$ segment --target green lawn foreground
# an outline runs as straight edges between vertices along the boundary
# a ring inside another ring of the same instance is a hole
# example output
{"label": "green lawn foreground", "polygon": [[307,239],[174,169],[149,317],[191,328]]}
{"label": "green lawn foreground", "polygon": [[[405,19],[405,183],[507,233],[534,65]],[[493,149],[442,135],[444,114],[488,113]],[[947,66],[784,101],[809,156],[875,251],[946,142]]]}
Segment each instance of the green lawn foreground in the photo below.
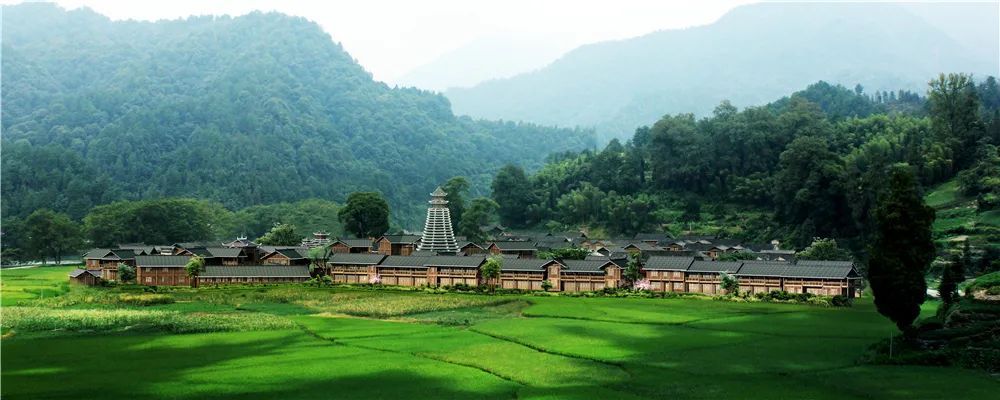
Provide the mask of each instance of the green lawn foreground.
{"label": "green lawn foreground", "polygon": [[[167,293],[175,302],[145,306],[114,304],[116,297],[77,287],[57,299],[25,299],[4,305],[40,306],[72,313],[178,313],[191,318],[190,324],[215,323],[220,315],[236,321],[223,332],[177,334],[151,323],[112,330],[76,330],[14,333],[0,341],[3,354],[0,394],[4,399],[168,398],[173,399],[376,398],[661,398],[696,399],[740,398],[855,399],[994,398],[1000,391],[1000,379],[981,372],[954,368],[856,365],[855,361],[868,345],[893,333],[892,324],[877,314],[868,299],[847,310],[786,304],[732,303],[700,299],[646,299],[489,296],[279,286],[262,288],[180,289]],[[55,284],[56,273],[40,268],[21,273],[13,281],[38,285]],[[285,321],[288,326],[272,330],[266,325],[238,322],[259,320],[263,317]]]}

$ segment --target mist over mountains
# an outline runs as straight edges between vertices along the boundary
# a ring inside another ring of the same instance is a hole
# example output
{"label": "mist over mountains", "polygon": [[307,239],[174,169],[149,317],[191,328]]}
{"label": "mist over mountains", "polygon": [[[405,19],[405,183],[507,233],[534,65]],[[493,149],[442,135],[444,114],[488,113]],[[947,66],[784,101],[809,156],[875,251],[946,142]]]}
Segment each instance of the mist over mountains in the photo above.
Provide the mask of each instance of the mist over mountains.
{"label": "mist over mountains", "polygon": [[[660,31],[632,39],[592,44],[575,49],[544,68],[505,79],[487,81],[470,88],[458,88],[445,91],[457,113],[486,118],[498,118],[564,126],[594,126],[603,138],[626,137],[638,126],[648,124],[665,114],[686,112],[707,115],[720,101],[728,99],[736,106],[760,105],[820,80],[852,87],[859,83],[869,90],[925,90],[928,79],[942,72],[966,72],[981,76],[998,74],[997,4],[815,4],[763,3],[736,8],[711,25],[679,30]],[[936,13],[936,7],[949,12]]]}

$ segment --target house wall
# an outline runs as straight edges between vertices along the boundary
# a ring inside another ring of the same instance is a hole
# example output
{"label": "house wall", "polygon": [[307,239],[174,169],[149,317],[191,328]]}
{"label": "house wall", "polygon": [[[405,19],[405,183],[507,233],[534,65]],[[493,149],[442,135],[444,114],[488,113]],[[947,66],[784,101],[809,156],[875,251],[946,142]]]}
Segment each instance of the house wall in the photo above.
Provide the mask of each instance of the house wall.
{"label": "house wall", "polygon": [[545,271],[540,270],[538,271],[509,271],[501,272],[500,281],[500,287],[506,289],[535,290],[542,290],[542,283],[545,279]]}
{"label": "house wall", "polygon": [[271,255],[262,259],[262,264],[267,265],[290,265],[290,259],[286,256],[280,253],[275,253]]}
{"label": "house wall", "polygon": [[366,284],[370,282],[369,269],[370,269],[368,265],[345,265],[337,264],[329,267],[328,270],[329,274],[335,283],[361,283]]}
{"label": "house wall", "polygon": [[70,283],[90,286],[94,286],[99,284],[99,279],[87,273],[85,273],[77,277],[70,277]]}
{"label": "house wall", "polygon": [[605,274],[582,273],[562,271],[560,278],[560,290],[569,292],[586,291],[595,291],[604,289],[607,284]]}
{"label": "house wall", "polygon": [[381,283],[387,285],[412,286],[422,286],[427,284],[427,268],[386,267],[378,267],[377,271],[381,278]]}
{"label": "house wall", "polygon": [[214,285],[241,284],[261,284],[276,283],[299,282],[306,282],[310,277],[198,277],[198,284],[201,285],[209,284]]}
{"label": "house wall", "polygon": [[187,275],[185,268],[181,267],[136,267],[137,281],[139,284],[151,286],[167,286],[188,285],[190,281]]}
{"label": "house wall", "polygon": [[478,268],[437,267],[428,273],[434,273],[433,283],[439,286],[449,286],[457,284],[463,284],[471,286],[478,286],[480,281]]}
{"label": "house wall", "polygon": [[643,271],[645,279],[650,281],[653,291],[680,292],[686,292],[685,281],[685,271],[648,270]]}

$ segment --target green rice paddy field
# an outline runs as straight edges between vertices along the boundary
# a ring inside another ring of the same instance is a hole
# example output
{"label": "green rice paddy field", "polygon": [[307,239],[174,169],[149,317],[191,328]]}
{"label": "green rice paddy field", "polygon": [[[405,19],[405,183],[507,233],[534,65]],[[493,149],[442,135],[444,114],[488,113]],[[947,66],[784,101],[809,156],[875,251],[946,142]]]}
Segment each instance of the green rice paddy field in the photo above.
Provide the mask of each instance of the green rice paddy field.
{"label": "green rice paddy field", "polygon": [[864,298],[852,308],[838,309],[786,304],[732,303],[701,299],[587,298],[520,296],[489,296],[343,288],[271,287],[179,289],[152,294],[116,289],[69,288],[62,284],[69,269],[49,267],[2,272],[2,398],[7,399],[102,399],[457,398],[489,398],[858,399],[995,399],[1000,391],[1000,378],[979,371],[937,367],[863,365],[856,362],[869,345],[892,334],[893,327]]}

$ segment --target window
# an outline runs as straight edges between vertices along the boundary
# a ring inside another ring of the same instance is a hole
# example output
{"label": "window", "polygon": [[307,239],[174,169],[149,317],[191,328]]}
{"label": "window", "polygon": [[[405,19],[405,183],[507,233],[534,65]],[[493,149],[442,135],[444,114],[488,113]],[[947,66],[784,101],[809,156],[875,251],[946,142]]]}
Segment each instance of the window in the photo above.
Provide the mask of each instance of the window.
{"label": "window", "polygon": [[146,277],[145,280],[146,283],[152,283],[152,277]]}

